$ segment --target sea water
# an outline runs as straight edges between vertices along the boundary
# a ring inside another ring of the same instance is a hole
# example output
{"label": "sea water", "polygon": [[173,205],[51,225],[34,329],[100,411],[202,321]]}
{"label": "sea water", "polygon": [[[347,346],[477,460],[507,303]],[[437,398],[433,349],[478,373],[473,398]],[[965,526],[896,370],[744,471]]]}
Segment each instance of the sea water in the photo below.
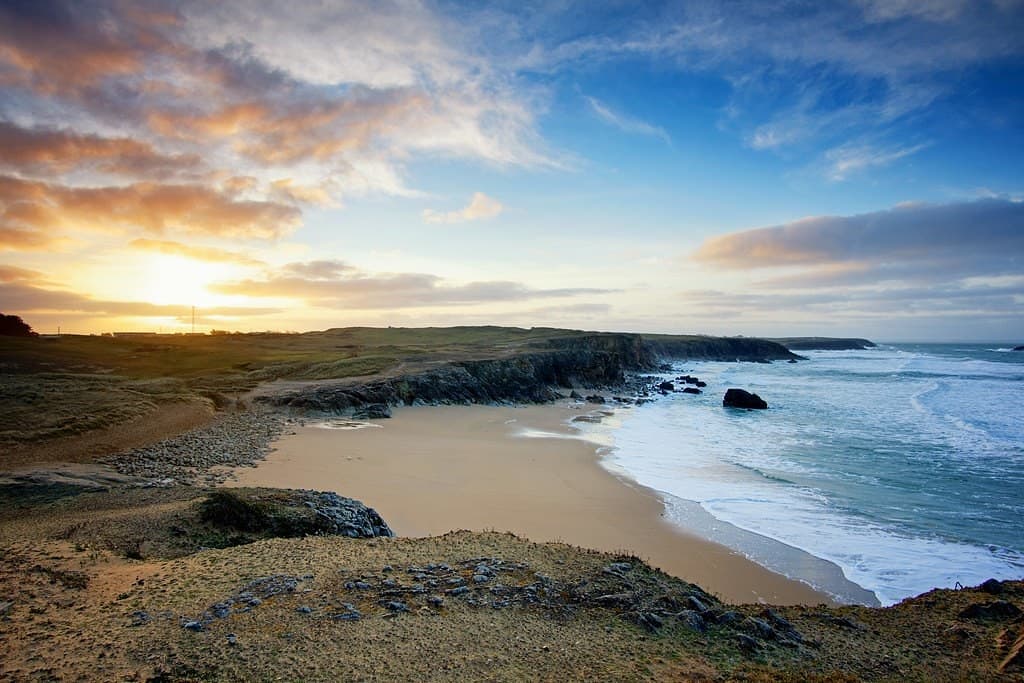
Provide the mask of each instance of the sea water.
{"label": "sea water", "polygon": [[[789,560],[777,548],[796,549],[838,565],[847,579],[873,593],[883,605],[935,588],[977,584],[990,577],[1024,579],[1024,353],[992,345],[887,345],[863,351],[811,351],[804,362],[763,364],[703,362],[678,363],[675,372],[696,374],[708,384],[703,395],[673,394],[629,411],[612,429],[612,447],[605,450],[604,466],[661,493],[668,517],[683,526],[711,536],[771,568],[836,595],[839,600],[867,602],[832,588],[803,562]],[[722,408],[722,397],[729,386],[759,393],[771,406],[765,412]]]}

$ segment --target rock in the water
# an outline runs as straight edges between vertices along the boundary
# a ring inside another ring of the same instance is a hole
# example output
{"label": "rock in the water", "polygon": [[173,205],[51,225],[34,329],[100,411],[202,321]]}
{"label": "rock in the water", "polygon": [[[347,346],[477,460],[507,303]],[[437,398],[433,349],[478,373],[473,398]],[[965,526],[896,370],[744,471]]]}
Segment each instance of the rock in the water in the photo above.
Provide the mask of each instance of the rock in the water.
{"label": "rock in the water", "polygon": [[606,400],[603,396],[599,395],[592,395],[585,398],[586,402],[590,403],[599,404],[605,404]]}
{"label": "rock in the water", "polygon": [[670,392],[675,390],[675,386],[673,382],[667,381],[663,381],[657,386],[660,391]]}
{"label": "rock in the water", "polygon": [[730,388],[726,393],[723,400],[723,406],[746,409],[767,409],[768,405],[763,399],[756,394],[748,392],[742,389]]}
{"label": "rock in the water", "polygon": [[1015,347],[1011,350],[1016,351],[1024,351],[1024,345],[1020,345]]}
{"label": "rock in the water", "polygon": [[682,392],[688,394],[692,394],[697,395],[702,394],[702,391],[697,388],[688,386],[684,388],[683,387]]}

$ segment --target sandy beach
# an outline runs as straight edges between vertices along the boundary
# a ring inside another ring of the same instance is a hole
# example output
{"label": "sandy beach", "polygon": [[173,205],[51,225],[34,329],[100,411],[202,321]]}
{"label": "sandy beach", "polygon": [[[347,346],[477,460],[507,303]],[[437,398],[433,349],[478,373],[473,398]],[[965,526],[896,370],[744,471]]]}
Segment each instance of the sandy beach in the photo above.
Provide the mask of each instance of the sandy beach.
{"label": "sandy beach", "polygon": [[608,472],[599,463],[598,445],[579,439],[565,422],[581,412],[564,406],[492,407],[487,406],[402,408],[393,417],[362,429],[330,429],[310,425],[298,427],[275,442],[275,451],[255,468],[238,468],[233,485],[332,490],[374,506],[400,536],[428,536],[459,529],[509,531],[536,541],[557,541],[605,551],[632,553],[667,572],[696,583],[725,600],[736,603],[813,604],[832,602],[826,595],[770,571],[727,548],[681,531],[662,518],[663,505],[655,493]]}

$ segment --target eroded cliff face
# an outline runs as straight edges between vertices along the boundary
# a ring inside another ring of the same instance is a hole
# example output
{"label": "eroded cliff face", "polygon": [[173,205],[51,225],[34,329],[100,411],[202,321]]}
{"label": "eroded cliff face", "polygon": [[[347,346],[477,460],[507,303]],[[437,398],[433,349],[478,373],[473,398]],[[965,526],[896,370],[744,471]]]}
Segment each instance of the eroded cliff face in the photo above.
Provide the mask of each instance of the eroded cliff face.
{"label": "eroded cliff face", "polygon": [[552,340],[543,345],[506,358],[454,362],[444,366],[416,373],[353,385],[319,385],[261,399],[278,406],[322,412],[343,412],[374,404],[395,405],[502,403],[512,402],[529,403],[547,402],[559,397],[556,388],[617,386],[623,383],[627,372],[647,370],[654,366],[654,358],[637,335],[596,335]]}
{"label": "eroded cliff face", "polygon": [[647,339],[640,335],[605,333],[553,339],[524,348],[514,355],[500,358],[454,362],[424,371],[355,384],[319,384],[259,399],[274,405],[303,411],[343,413],[374,405],[384,406],[510,403],[540,403],[558,399],[558,389],[619,387],[626,381],[627,373],[654,370],[660,362],[673,358],[765,362],[769,360],[799,358],[780,345],[759,339],[727,338]]}

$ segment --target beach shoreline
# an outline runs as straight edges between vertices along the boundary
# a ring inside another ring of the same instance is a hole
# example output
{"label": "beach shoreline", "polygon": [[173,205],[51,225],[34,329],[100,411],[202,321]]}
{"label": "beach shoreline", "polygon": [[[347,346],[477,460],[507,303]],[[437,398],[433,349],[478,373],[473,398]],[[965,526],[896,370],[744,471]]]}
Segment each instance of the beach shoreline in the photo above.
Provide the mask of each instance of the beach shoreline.
{"label": "beach shoreline", "polygon": [[509,531],[537,542],[556,541],[604,551],[631,553],[671,574],[700,585],[730,603],[835,604],[832,596],[769,570],[725,546],[687,532],[664,518],[664,504],[657,493],[601,466],[600,444],[587,440],[568,423],[575,416],[592,412],[599,407],[560,403],[555,405],[406,407],[395,410],[395,417],[355,429],[328,429],[311,419],[290,429],[274,443],[274,451],[253,467],[236,468],[227,486],[256,486],[334,490],[374,507],[400,536],[432,536],[459,529]]}

